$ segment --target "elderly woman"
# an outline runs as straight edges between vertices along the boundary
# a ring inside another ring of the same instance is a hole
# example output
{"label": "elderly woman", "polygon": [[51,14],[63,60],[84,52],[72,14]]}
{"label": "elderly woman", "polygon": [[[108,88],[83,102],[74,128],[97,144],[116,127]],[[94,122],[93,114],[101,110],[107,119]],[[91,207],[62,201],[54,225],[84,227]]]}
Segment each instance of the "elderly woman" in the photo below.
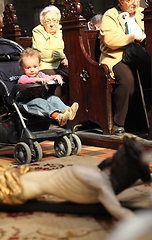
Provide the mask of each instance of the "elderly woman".
{"label": "elderly woman", "polygon": [[[145,39],[143,15],[143,8],[139,6],[140,2],[139,0],[118,0],[118,5],[106,11],[103,16],[102,19],[100,31],[100,46],[101,52],[100,63],[107,64],[111,72],[111,74],[115,79],[116,83],[115,88],[114,102],[115,106],[114,113],[114,134],[119,135],[123,134],[125,131],[124,127],[127,114],[128,110],[129,101],[135,90],[135,76],[136,71],[131,66],[127,65],[122,62],[123,51],[125,46],[136,41],[140,43]],[[144,84],[149,86],[148,79],[145,74]],[[149,69],[149,75],[150,73],[150,67]]]}
{"label": "elderly woman", "polygon": [[63,80],[67,86],[68,84],[68,61],[64,52],[64,43],[62,37],[61,25],[59,23],[61,18],[61,14],[59,9],[52,5],[46,7],[41,11],[40,16],[40,22],[41,24],[35,27],[32,32],[32,47],[40,52],[41,58],[41,65],[40,70],[46,74],[51,75],[56,74],[60,74],[63,78]]}

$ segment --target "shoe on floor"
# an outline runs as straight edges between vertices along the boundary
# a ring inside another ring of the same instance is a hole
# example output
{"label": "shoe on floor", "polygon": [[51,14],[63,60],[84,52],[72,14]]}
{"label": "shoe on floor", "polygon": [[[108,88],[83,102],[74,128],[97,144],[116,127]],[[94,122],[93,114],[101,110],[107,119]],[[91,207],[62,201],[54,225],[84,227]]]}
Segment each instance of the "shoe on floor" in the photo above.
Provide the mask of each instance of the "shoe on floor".
{"label": "shoe on floor", "polygon": [[59,113],[57,117],[56,118],[57,123],[58,122],[61,127],[65,125],[69,119],[70,115],[70,112],[66,111],[63,113]]}
{"label": "shoe on floor", "polygon": [[79,107],[79,104],[76,102],[74,102],[70,108],[69,114],[70,112],[69,120],[73,120],[75,118],[77,111]]}
{"label": "shoe on floor", "polygon": [[118,135],[119,135],[119,136],[124,134],[125,132],[125,130],[123,126],[120,126],[114,125],[113,130],[114,128],[113,133],[113,134]]}

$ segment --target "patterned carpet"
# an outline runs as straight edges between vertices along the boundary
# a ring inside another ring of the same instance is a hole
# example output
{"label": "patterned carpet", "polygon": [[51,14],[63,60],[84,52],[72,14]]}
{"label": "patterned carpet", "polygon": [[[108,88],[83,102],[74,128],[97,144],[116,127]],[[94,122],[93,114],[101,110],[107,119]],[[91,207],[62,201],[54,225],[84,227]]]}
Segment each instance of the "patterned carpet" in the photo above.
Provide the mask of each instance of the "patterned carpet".
{"label": "patterned carpet", "polygon": [[[90,240],[97,239],[107,240],[107,238],[113,228],[117,223],[117,221],[108,215],[97,205],[97,209],[89,205],[86,211],[86,206],[82,206],[82,209],[78,208],[82,213],[77,212],[76,205],[71,205],[62,201],[62,200],[52,196],[45,195],[33,201],[31,201],[23,205],[11,207],[2,205],[0,207],[0,239],[7,240],[30,240],[34,239],[41,240]],[[43,160],[40,162],[30,164],[36,171],[43,170],[43,171],[56,169],[76,164],[94,166],[107,157],[111,156],[116,151],[113,150],[88,146],[83,146],[80,154],[62,158],[58,158],[55,156],[52,142],[43,142],[41,145],[44,153]],[[128,189],[118,196],[120,201],[129,206],[134,208],[138,207],[143,208],[151,207],[152,203],[151,198],[151,184],[144,185]],[[1,164],[5,164],[10,166],[14,165],[17,167],[13,159],[13,147],[6,147],[0,150],[1,156],[0,158]],[[67,210],[71,207],[70,211],[71,215]]]}

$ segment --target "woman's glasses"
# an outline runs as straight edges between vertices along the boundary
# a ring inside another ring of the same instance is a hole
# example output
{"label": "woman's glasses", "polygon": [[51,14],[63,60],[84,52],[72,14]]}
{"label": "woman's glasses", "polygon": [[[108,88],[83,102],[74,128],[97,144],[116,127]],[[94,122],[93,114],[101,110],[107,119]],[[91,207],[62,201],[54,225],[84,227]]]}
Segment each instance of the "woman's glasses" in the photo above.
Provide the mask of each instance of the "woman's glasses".
{"label": "woman's glasses", "polygon": [[135,3],[138,4],[140,3],[140,0],[124,0],[126,3],[131,4]]}
{"label": "woman's glasses", "polygon": [[44,21],[44,23],[49,24],[53,23],[54,24],[58,24],[59,22],[59,20],[55,19],[48,19]]}

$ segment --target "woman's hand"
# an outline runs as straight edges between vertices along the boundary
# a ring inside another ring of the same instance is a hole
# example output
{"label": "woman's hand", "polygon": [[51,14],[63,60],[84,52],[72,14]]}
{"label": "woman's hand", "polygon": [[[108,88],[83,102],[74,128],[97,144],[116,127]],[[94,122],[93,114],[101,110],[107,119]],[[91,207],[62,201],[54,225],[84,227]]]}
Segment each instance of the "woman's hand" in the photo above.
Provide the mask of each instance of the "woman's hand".
{"label": "woman's hand", "polygon": [[69,59],[65,58],[61,60],[61,64],[62,64],[66,67],[68,67],[68,60]]}
{"label": "woman's hand", "polygon": [[62,76],[57,74],[57,76],[56,74],[54,79],[55,80],[62,86],[64,82]]}
{"label": "woman's hand", "polygon": [[146,37],[146,35],[144,34],[140,34],[142,35],[135,35],[135,40],[139,42],[142,42]]}

